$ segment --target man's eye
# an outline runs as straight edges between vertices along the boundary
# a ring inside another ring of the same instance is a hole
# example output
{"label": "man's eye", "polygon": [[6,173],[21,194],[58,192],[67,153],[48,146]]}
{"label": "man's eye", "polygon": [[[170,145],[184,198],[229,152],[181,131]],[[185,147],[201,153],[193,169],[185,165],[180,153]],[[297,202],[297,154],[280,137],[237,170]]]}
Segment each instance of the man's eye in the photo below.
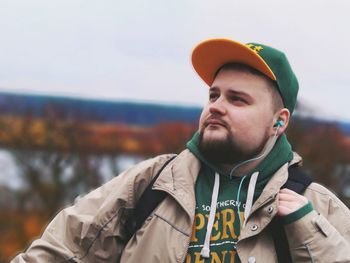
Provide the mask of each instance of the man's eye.
{"label": "man's eye", "polygon": [[248,102],[246,100],[239,96],[232,96],[231,99],[231,101],[236,102],[238,102],[246,104]]}
{"label": "man's eye", "polygon": [[218,96],[217,94],[209,94],[209,100],[212,101],[216,100]]}

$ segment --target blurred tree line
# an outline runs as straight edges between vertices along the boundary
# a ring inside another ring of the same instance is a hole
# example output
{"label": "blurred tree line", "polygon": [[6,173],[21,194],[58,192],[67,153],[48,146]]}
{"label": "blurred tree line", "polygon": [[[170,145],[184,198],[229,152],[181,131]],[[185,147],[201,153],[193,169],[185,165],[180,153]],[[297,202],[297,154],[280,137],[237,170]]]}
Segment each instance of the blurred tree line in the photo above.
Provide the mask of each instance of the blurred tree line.
{"label": "blurred tree line", "polygon": [[[21,187],[15,190],[0,185],[0,262],[7,262],[15,253],[24,249],[33,238],[39,235],[45,225],[60,209],[72,203],[77,196],[97,187],[119,173],[121,169],[118,160],[126,154],[133,156],[138,160],[148,158],[159,154],[172,152],[179,153],[197,128],[197,124],[171,123],[164,123],[150,127],[133,127],[122,125],[94,123],[82,123],[78,121],[63,121],[49,113],[45,118],[37,119],[30,115],[20,118],[12,116],[0,116],[0,142],[3,149],[9,152],[15,161],[17,169],[22,181]],[[349,196],[345,195],[344,186],[349,186],[350,145],[349,140],[342,132],[333,125],[316,123],[313,125],[301,118],[295,118],[290,125],[287,135],[293,147],[304,159],[304,168],[316,181],[320,182],[334,191],[349,206]]]}
{"label": "blurred tree line", "polygon": [[186,142],[196,128],[196,124],[173,123],[161,123],[155,126],[147,127],[135,127],[118,124],[90,123],[75,121],[66,121],[49,114],[44,118],[35,118],[29,114],[25,117],[7,116],[0,116],[0,147],[10,153],[15,163],[17,172],[21,179],[21,187],[15,190],[0,185],[0,262],[8,262],[15,253],[24,249],[34,237],[38,236],[47,222],[62,208],[72,203],[77,196],[85,194],[121,172],[120,160],[125,159],[126,153],[134,161],[139,161],[161,153],[172,152],[180,152]]}

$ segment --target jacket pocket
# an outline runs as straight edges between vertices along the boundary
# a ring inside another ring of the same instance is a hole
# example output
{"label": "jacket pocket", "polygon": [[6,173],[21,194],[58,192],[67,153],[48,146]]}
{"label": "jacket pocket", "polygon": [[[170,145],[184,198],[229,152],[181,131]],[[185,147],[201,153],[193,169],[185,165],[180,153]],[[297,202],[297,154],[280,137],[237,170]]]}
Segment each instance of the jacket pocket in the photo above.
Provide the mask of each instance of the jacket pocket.
{"label": "jacket pocket", "polygon": [[319,215],[314,221],[314,223],[322,234],[326,237],[327,237],[331,234],[332,230],[331,226],[327,220],[321,215]]}

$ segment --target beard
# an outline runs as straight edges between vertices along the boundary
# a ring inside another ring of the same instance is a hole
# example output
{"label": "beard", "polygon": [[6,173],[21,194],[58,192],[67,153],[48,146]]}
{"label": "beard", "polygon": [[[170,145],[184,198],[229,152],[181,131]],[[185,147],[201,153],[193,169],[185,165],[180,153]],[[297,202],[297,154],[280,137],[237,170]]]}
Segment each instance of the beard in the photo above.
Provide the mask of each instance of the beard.
{"label": "beard", "polygon": [[246,146],[241,144],[237,143],[231,132],[230,133],[227,126],[226,128],[227,132],[225,138],[219,139],[204,139],[205,126],[204,128],[200,129],[199,138],[199,149],[203,156],[210,162],[214,164],[233,164],[241,162],[252,158],[258,155],[263,149],[268,138],[267,136],[262,142],[256,149],[252,150],[248,150]]}

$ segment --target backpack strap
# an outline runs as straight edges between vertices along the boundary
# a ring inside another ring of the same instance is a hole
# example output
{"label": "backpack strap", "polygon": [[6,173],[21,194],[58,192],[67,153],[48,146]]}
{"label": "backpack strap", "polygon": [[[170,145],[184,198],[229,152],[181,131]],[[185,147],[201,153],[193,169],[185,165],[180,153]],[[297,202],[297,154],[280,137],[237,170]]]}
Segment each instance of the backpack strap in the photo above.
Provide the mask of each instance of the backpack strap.
{"label": "backpack strap", "polygon": [[[283,224],[280,217],[275,216],[269,226],[269,230],[273,238],[274,243],[277,256],[279,263],[283,262],[284,263],[292,263],[291,255],[289,248],[288,240],[285,233]],[[312,182],[312,179],[296,165],[293,165],[288,168],[288,179],[286,183],[281,188],[286,188],[294,191],[298,193],[298,194],[302,194],[306,189]]]}
{"label": "backpack strap", "polygon": [[135,217],[136,227],[135,232],[139,229],[140,229],[142,225],[147,218],[158,205],[164,200],[167,195],[167,193],[163,191],[154,190],[152,189],[153,185],[161,173],[164,169],[176,156],[177,155],[174,155],[165,162],[164,164],[153,178],[145,190],[142,194],[136,205],[135,210]]}
{"label": "backpack strap", "polygon": [[167,193],[163,191],[152,190],[153,185],[161,173],[164,169],[177,155],[174,155],[168,159],[158,171],[146,188],[142,194],[137,202],[133,212],[130,216],[128,216],[126,228],[128,239],[130,239],[141,227],[144,222],[147,218],[158,205],[164,200],[167,195]]}
{"label": "backpack strap", "polygon": [[294,191],[300,194],[302,194],[311,183],[313,182],[311,178],[304,172],[299,168],[297,164],[294,164],[288,168],[288,172],[289,174],[287,182],[282,186],[282,188],[286,188]]}

